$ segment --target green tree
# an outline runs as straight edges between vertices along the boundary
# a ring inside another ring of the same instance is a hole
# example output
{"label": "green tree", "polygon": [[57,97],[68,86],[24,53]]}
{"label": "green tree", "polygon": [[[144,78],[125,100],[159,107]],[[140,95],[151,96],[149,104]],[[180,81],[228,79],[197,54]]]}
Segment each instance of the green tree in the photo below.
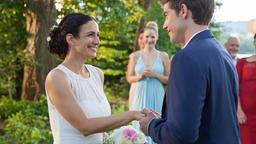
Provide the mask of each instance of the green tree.
{"label": "green tree", "polygon": [[[46,38],[50,27],[55,21],[55,2],[52,0],[51,1],[43,0],[39,1],[35,0],[11,1],[6,0],[0,2],[1,8],[1,17],[3,17],[3,21],[0,26],[2,31],[0,37],[3,37],[3,41],[1,41],[1,67],[4,69],[1,69],[1,73],[3,73],[1,85],[2,87],[6,86],[8,89],[9,96],[12,97],[14,88],[16,85],[16,98],[21,95],[21,99],[34,99],[38,97],[40,93],[44,92],[44,81],[45,77],[48,72],[53,66],[53,58],[47,53],[46,44]],[[5,85],[5,81],[7,81],[7,86]]]}
{"label": "green tree", "polygon": [[52,69],[54,65],[54,59],[49,53],[47,49],[47,43],[46,39],[50,28],[56,21],[56,17],[55,0],[40,0],[42,1],[34,0],[26,0],[25,6],[26,8],[25,12],[26,22],[26,32],[28,33],[26,49],[26,56],[34,62],[29,64],[24,65],[23,76],[22,90],[21,97],[23,99],[28,99],[32,100],[37,99],[40,94],[44,92],[44,84],[45,78],[50,69]]}
{"label": "green tree", "polygon": [[17,95],[19,95],[21,90],[21,83],[22,79],[21,78],[23,74],[22,67],[23,69],[23,63],[25,62],[24,53],[23,51],[26,45],[26,37],[27,35],[25,29],[25,16],[23,15],[24,7],[24,1],[16,1],[15,3],[11,1],[6,0],[0,2],[0,20],[1,18],[0,27],[0,40],[1,38],[0,45],[0,95],[9,95],[10,98],[18,98]]}

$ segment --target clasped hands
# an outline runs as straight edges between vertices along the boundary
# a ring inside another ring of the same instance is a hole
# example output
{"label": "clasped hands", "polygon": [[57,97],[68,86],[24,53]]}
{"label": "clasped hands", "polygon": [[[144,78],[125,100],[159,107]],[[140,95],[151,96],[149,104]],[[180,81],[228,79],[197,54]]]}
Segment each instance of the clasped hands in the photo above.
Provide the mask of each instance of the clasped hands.
{"label": "clasped hands", "polygon": [[160,118],[161,116],[161,114],[152,110],[153,109],[144,109],[140,112],[144,115],[139,119],[140,128],[144,134],[148,136],[148,128],[149,124],[151,121],[152,120],[156,118]]}
{"label": "clasped hands", "polygon": [[157,76],[158,74],[153,72],[152,70],[144,70],[143,72],[138,75],[142,78],[144,77],[148,77],[157,78]]}

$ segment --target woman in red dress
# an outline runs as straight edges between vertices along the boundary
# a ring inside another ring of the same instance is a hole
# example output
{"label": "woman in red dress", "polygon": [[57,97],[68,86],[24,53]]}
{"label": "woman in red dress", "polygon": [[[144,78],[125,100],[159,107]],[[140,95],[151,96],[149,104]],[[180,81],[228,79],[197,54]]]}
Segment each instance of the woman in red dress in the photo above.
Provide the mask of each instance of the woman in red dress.
{"label": "woman in red dress", "polygon": [[[247,58],[243,58],[239,60],[238,59],[237,68],[239,79],[239,93],[240,101],[238,105],[238,111],[237,113],[238,119],[240,126],[240,130],[241,140],[242,144],[256,144],[256,54],[253,55]],[[254,46],[256,49],[256,33],[254,36]]]}

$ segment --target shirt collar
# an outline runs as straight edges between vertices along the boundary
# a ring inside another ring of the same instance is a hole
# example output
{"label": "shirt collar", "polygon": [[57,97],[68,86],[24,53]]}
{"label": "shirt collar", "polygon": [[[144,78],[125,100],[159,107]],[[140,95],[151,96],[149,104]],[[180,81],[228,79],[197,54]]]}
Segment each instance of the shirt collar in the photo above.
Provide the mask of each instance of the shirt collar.
{"label": "shirt collar", "polygon": [[193,34],[190,38],[182,48],[182,49],[186,47],[193,38],[198,34],[206,30],[208,30],[208,28],[206,29],[204,29]]}

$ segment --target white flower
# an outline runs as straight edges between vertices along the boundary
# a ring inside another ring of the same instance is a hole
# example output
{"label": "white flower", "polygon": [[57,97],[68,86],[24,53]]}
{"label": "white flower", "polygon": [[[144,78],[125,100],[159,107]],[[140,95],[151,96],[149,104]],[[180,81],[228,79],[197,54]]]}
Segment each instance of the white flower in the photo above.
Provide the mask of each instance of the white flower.
{"label": "white flower", "polygon": [[51,28],[51,30],[53,30],[59,27],[57,26],[59,25],[53,25]]}
{"label": "white flower", "polygon": [[148,144],[148,142],[146,140],[145,135],[141,132],[137,130],[131,126],[124,126],[120,128],[115,130],[114,131],[110,136],[110,140],[111,139],[113,140],[115,144]]}
{"label": "white flower", "polygon": [[51,37],[49,35],[46,40],[47,40],[48,43],[51,39]]}

